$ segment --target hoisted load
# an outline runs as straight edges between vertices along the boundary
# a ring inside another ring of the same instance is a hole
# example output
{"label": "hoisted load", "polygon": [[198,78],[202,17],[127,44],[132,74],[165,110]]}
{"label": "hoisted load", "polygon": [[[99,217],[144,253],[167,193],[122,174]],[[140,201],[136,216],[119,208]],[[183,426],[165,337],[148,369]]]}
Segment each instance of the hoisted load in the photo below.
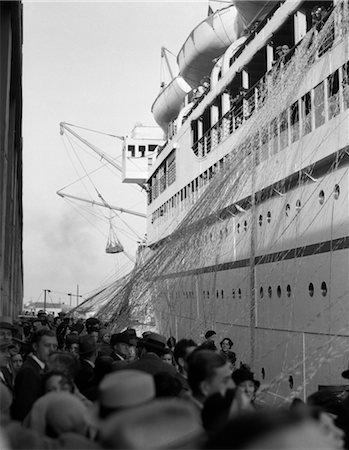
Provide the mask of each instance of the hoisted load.
{"label": "hoisted load", "polygon": [[122,253],[124,250],[124,248],[120,242],[118,238],[115,230],[112,223],[112,219],[110,219],[109,222],[110,223],[108,239],[106,247],[105,252],[109,254],[113,254]]}

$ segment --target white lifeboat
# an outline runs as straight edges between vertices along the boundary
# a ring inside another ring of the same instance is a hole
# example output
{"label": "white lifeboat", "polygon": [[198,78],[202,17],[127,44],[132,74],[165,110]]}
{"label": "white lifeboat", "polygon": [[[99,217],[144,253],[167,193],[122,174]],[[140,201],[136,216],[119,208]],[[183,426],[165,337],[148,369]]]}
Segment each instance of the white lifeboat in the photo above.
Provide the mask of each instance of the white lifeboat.
{"label": "white lifeboat", "polygon": [[190,92],[191,88],[185,80],[181,76],[177,76],[165,87],[161,91],[153,103],[151,110],[154,118],[158,125],[162,128],[165,133],[167,133],[169,123],[177,117],[183,105],[186,94]]}
{"label": "white lifeboat", "polygon": [[214,59],[221,56],[232,43],[239,38],[243,28],[243,24],[239,16],[238,11],[234,5],[218,10],[203,21],[193,30],[183,45],[177,57],[177,62],[182,76],[189,85],[193,88],[197,87],[205,76],[209,75],[215,63]]}

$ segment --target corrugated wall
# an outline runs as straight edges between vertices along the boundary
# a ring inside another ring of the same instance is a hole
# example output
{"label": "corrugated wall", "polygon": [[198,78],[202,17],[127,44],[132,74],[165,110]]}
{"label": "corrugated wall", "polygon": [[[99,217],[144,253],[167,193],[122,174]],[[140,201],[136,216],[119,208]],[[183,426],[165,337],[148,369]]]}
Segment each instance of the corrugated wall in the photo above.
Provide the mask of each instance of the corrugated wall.
{"label": "corrugated wall", "polygon": [[0,112],[1,116],[0,131],[0,263],[0,315],[9,315],[16,317],[22,308],[23,294],[22,238],[23,225],[22,202],[22,6],[21,2],[0,1],[0,49],[1,53],[0,66]]}

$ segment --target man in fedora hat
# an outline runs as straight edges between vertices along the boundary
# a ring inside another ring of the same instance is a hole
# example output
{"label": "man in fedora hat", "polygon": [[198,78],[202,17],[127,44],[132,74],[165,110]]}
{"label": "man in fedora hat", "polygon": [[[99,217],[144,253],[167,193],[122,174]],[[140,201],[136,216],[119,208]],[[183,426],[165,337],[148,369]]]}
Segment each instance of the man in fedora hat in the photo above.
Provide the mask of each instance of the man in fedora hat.
{"label": "man in fedora hat", "polygon": [[166,344],[166,338],[160,334],[154,333],[150,333],[138,341],[138,346],[140,349],[140,359],[127,365],[127,369],[134,369],[143,371],[153,375],[162,372],[168,373],[174,377],[177,377],[177,372],[173,365],[162,362],[161,356],[167,351]]}
{"label": "man in fedora hat", "polygon": [[137,343],[137,337],[131,333],[126,330],[126,331],[119,333],[114,334],[111,336],[110,343],[113,352],[110,356],[112,357],[114,361],[121,361],[126,360],[129,358],[131,351],[131,347],[136,347]]}
{"label": "man in fedora hat", "polygon": [[80,368],[75,381],[76,385],[82,394],[87,398],[92,401],[96,400],[97,396],[97,384],[95,378],[95,364],[98,352],[98,347],[96,342],[93,336],[89,335],[85,335],[79,338],[79,344]]}

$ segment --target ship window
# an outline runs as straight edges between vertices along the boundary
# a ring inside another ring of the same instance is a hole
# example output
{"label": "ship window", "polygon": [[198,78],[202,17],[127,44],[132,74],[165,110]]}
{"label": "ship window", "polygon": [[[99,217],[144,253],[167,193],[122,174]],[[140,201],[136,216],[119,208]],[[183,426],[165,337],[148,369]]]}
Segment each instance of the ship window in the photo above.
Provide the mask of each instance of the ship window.
{"label": "ship window", "polygon": [[290,297],[291,295],[291,286],[288,284],[286,288],[287,297]]}
{"label": "ship window", "polygon": [[151,144],[149,144],[148,147],[148,151],[151,152],[152,152],[156,149],[157,145]]}
{"label": "ship window", "polygon": [[280,150],[281,150],[288,146],[288,115],[287,111],[285,111],[281,113],[280,118]]}
{"label": "ship window", "polygon": [[261,215],[260,214],[259,219],[258,223],[259,221],[259,226],[262,226],[263,220],[263,216]]}
{"label": "ship window", "polygon": [[203,291],[203,299],[207,298],[206,297],[206,293],[207,292]]}
{"label": "ship window", "polygon": [[286,216],[289,216],[291,207],[290,208],[290,204],[286,204],[285,211]]}
{"label": "ship window", "polygon": [[314,295],[314,287],[313,283],[309,283],[308,290],[310,298],[311,297],[315,296]]}
{"label": "ship window", "polygon": [[242,292],[240,288],[238,290],[238,296],[240,300],[242,297]]}
{"label": "ship window", "polygon": [[207,299],[211,298],[210,297],[210,293],[211,292],[207,291]]}
{"label": "ship window", "polygon": [[321,206],[323,204],[325,199],[325,195],[323,190],[321,190],[319,194],[319,202]]}
{"label": "ship window", "polygon": [[135,146],[133,145],[128,145],[127,148],[129,153],[131,153],[131,157],[135,157]]}
{"label": "ship window", "polygon": [[296,211],[299,212],[301,208],[301,201],[298,199],[296,202]]}
{"label": "ship window", "polygon": [[263,366],[261,370],[262,378],[264,381],[266,374],[265,369]]}
{"label": "ship window", "polygon": [[264,295],[264,291],[262,285],[260,288],[260,298],[263,299]]}
{"label": "ship window", "polygon": [[233,289],[232,292],[232,297],[234,300],[236,296],[235,292],[235,289]]}
{"label": "ship window", "polygon": [[144,157],[145,156],[146,146],[144,145],[139,145],[138,149],[140,154],[141,154],[141,157]]}
{"label": "ship window", "polygon": [[268,288],[268,295],[270,299],[272,296],[272,288],[270,285]]}
{"label": "ship window", "polygon": [[277,119],[274,119],[271,124],[270,132],[271,138],[271,148],[272,154],[276,154],[278,151],[278,123]]}
{"label": "ship window", "polygon": [[219,292],[220,291],[216,290],[216,297],[218,300],[219,296]]}
{"label": "ship window", "polygon": [[277,295],[280,299],[281,295],[281,287],[282,286],[278,285],[277,290]]}
{"label": "ship window", "polygon": [[302,127],[302,134],[303,136],[311,132],[312,127],[311,120],[311,97],[310,92],[308,92],[302,97],[301,101],[301,105]]}
{"label": "ship window", "polygon": [[326,296],[327,294],[327,286],[326,282],[322,282],[321,287],[321,292],[322,296]]}
{"label": "ship window", "polygon": [[221,290],[221,297],[223,300],[224,296],[224,290]]}
{"label": "ship window", "polygon": [[267,222],[270,223],[271,221],[271,213],[269,210],[267,213]]}
{"label": "ship window", "polygon": [[340,188],[338,184],[336,184],[334,190],[334,198],[337,199],[339,198],[340,192]]}
{"label": "ship window", "polygon": [[247,222],[245,219],[244,224],[244,230],[246,233],[247,229]]}
{"label": "ship window", "polygon": [[299,138],[299,105],[297,100],[291,107],[291,143],[296,142]]}
{"label": "ship window", "polygon": [[290,389],[293,389],[294,385],[294,380],[292,375],[290,375],[289,378],[289,385]]}
{"label": "ship window", "polygon": [[325,100],[324,91],[324,81],[314,88],[314,106],[315,124],[315,128],[316,128],[324,124],[325,120],[325,113],[324,104]]}
{"label": "ship window", "polygon": [[237,227],[237,232],[240,233],[240,225],[238,222]]}
{"label": "ship window", "polygon": [[349,107],[349,62],[348,62],[342,66],[342,81],[343,95],[344,109],[348,109]]}
{"label": "ship window", "polygon": [[339,74],[337,69],[335,72],[328,77],[328,110],[329,120],[338,115],[340,111],[339,102]]}

